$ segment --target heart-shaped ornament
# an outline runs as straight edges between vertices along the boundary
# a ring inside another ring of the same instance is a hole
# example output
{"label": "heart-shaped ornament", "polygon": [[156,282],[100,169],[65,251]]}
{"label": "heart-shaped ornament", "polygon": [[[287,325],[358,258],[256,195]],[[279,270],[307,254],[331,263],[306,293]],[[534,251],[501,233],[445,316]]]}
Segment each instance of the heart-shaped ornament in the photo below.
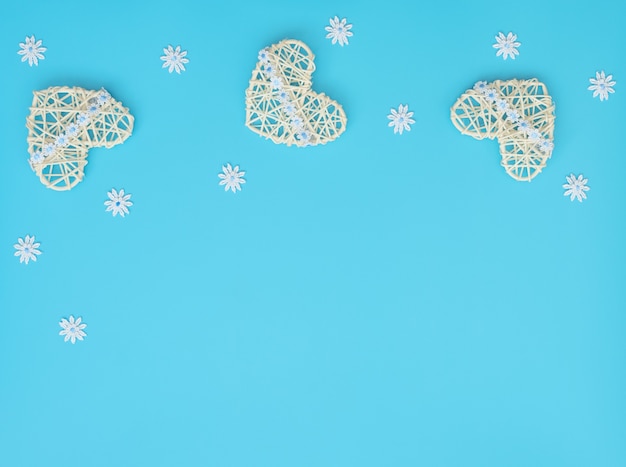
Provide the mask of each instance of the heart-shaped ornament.
{"label": "heart-shaped ornament", "polygon": [[498,139],[502,158],[501,164],[510,176],[519,181],[531,181],[545,166],[552,153],[555,115],[554,111],[555,107],[545,85],[536,79],[518,80],[496,81],[489,83],[482,81],[477,83],[472,89],[468,90],[456,101],[451,110],[451,120],[460,132],[478,139]]}
{"label": "heart-shaped ornament", "polygon": [[83,179],[89,148],[94,147],[104,147],[109,148],[122,143],[132,134],[134,119],[130,113],[104,89],[97,91],[74,87],[51,87],[44,90],[34,92],[34,98],[27,121],[29,150],[30,156],[29,163],[44,185],[54,190],[60,191],[69,190]]}
{"label": "heart-shaped ornament", "polygon": [[311,77],[315,69],[314,56],[308,46],[297,40],[284,40],[259,52],[258,61],[246,92],[246,125],[253,131],[277,144],[304,146],[324,144],[339,137],[346,129],[347,119],[341,105],[324,94],[313,91]]}

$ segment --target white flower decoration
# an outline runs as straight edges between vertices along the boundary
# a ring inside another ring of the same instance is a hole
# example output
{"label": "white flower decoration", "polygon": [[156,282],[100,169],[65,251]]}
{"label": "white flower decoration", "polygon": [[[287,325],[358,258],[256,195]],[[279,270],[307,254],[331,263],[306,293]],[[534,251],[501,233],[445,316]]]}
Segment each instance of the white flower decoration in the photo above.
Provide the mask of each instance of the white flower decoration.
{"label": "white flower decoration", "polygon": [[499,96],[498,92],[495,89],[491,88],[486,88],[484,92],[484,95],[487,99],[489,101],[492,103],[496,102]]}
{"label": "white flower decoration", "polygon": [[299,140],[304,142],[307,143],[310,141],[311,137],[310,133],[307,131],[303,129],[300,129],[296,134],[296,138]]}
{"label": "white flower decoration", "polygon": [[66,134],[71,137],[73,137],[77,135],[79,131],[79,128],[77,124],[73,123],[72,123],[67,127],[66,132]]}
{"label": "white flower decoration", "polygon": [[30,66],[32,67],[33,65],[38,66],[38,60],[46,59],[43,54],[48,48],[42,47],[42,40],[36,41],[35,36],[25,37],[25,43],[20,43],[19,45],[21,49],[17,53],[22,56],[22,62],[28,60]]}
{"label": "white flower decoration", "polygon": [[68,134],[63,133],[57,137],[56,142],[57,147],[64,147],[68,145],[69,143],[69,139],[67,135]]}
{"label": "white flower decoration", "polygon": [[542,139],[539,145],[541,151],[547,153],[551,153],[554,147],[554,143],[547,139]]}
{"label": "white flower decoration", "polygon": [[77,339],[82,341],[87,334],[82,330],[88,326],[80,321],[83,319],[80,317],[74,321],[74,317],[72,315],[69,317],[69,321],[64,318],[58,323],[63,329],[59,333],[59,335],[65,335],[64,342],[71,340],[71,344],[75,344],[76,340]]}
{"label": "white flower decoration", "polygon": [[89,115],[86,113],[80,113],[77,117],[77,124],[82,127],[83,126],[87,125],[89,123],[90,119]]}
{"label": "white flower decoration", "polygon": [[129,213],[128,207],[132,206],[134,204],[130,200],[132,194],[125,194],[123,189],[120,190],[119,193],[113,188],[111,191],[107,193],[109,199],[103,203],[107,206],[106,212],[112,211],[112,215],[115,216],[118,214],[122,217]]}
{"label": "white flower decoration", "polygon": [[477,91],[478,92],[485,93],[488,88],[487,82],[483,81],[479,81],[474,85],[473,89]]}
{"label": "white flower decoration", "polygon": [[585,192],[591,188],[587,186],[588,179],[584,179],[581,173],[577,178],[573,173],[566,177],[567,183],[562,186],[567,190],[564,192],[564,196],[570,196],[570,200],[572,201],[576,198],[580,202],[587,198]]}
{"label": "white flower decoration", "polygon": [[263,62],[264,63],[268,63],[269,61],[269,53],[267,49],[264,49],[259,52],[258,57],[259,61]]}
{"label": "white flower decoration", "polygon": [[616,83],[616,81],[612,81],[613,76],[611,75],[605,76],[605,71],[596,72],[596,79],[592,78],[589,79],[590,83],[592,83],[587,89],[593,91],[593,98],[600,96],[601,101],[609,99],[609,93],[615,93],[613,87]]}
{"label": "white flower decoration", "polygon": [[44,160],[44,156],[41,151],[35,151],[37,152],[33,153],[30,159],[31,164],[37,164],[43,161]]}
{"label": "white flower decoration", "polygon": [[520,42],[516,42],[518,37],[510,31],[506,37],[502,32],[499,32],[498,36],[495,37],[496,43],[492,46],[498,50],[495,56],[502,56],[505,61],[509,57],[514,60],[519,53],[517,49],[521,44]]}
{"label": "white flower decoration", "polygon": [[170,67],[168,68],[169,73],[176,71],[179,75],[181,71],[186,71],[184,64],[190,62],[185,56],[187,55],[187,51],[181,51],[180,46],[177,46],[175,50],[170,44],[168,47],[163,49],[165,55],[160,57],[164,62],[162,68]]}
{"label": "white flower decoration", "polygon": [[348,45],[348,37],[354,36],[350,29],[352,28],[352,24],[347,24],[346,17],[341,20],[336,16],[330,19],[330,26],[326,26],[325,29],[329,33],[326,36],[327,39],[332,39],[332,44],[336,44],[338,42],[340,46]]}
{"label": "white flower decoration", "polygon": [[523,134],[527,134],[531,131],[531,127],[529,123],[527,121],[523,120],[519,120],[518,123],[518,130],[522,132]]}
{"label": "white flower decoration", "polygon": [[18,238],[18,243],[13,246],[17,250],[13,256],[19,256],[20,260],[20,263],[28,264],[30,260],[34,261],[38,260],[36,256],[42,253],[37,249],[40,247],[40,243],[35,243],[35,236],[26,235],[25,239]]}
{"label": "white flower decoration", "polygon": [[279,90],[279,91],[283,89],[283,82],[281,78],[275,75],[271,77],[270,81],[273,89],[275,90]]}
{"label": "white flower decoration", "polygon": [[414,113],[408,111],[408,105],[404,105],[400,104],[397,111],[392,108],[391,113],[387,118],[391,120],[388,125],[390,127],[394,127],[394,134],[397,133],[402,134],[404,130],[410,131],[410,125],[416,122],[411,118]]}
{"label": "white flower decoration", "polygon": [[246,182],[244,178],[245,172],[243,171],[239,172],[239,166],[234,166],[234,170],[229,163],[225,166],[223,166],[223,173],[217,175],[221,180],[218,185],[224,185],[224,189],[226,192],[229,188],[234,194],[237,190],[241,191],[241,184],[245,184]]}
{"label": "white flower decoration", "polygon": [[510,108],[506,111],[506,115],[509,120],[514,124],[518,123],[520,119],[520,114],[516,111]]}

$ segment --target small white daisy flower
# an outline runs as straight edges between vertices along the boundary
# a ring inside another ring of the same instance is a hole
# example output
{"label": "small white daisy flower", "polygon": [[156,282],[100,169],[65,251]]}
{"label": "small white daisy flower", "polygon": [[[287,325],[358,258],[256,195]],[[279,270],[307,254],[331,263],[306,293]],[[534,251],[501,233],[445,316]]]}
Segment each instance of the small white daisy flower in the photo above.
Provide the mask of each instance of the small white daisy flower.
{"label": "small white daisy flower", "polygon": [[496,106],[500,111],[505,112],[509,109],[509,104],[503,99],[497,99],[496,102]]}
{"label": "small white daisy flower", "polygon": [[42,40],[36,41],[34,36],[24,38],[26,43],[20,43],[19,45],[21,49],[17,53],[22,56],[21,62],[28,60],[30,66],[32,67],[33,65],[38,66],[38,60],[46,59],[43,54],[48,48],[42,47]]}
{"label": "small white daisy flower", "polygon": [[269,61],[269,53],[267,49],[264,49],[260,51],[258,55],[258,60],[264,63],[268,63]]}
{"label": "small white daisy flower", "polygon": [[332,39],[332,44],[340,43],[339,46],[348,45],[348,37],[354,36],[350,29],[352,28],[352,24],[347,24],[346,17],[341,20],[336,16],[330,19],[330,26],[326,26],[325,29],[329,33],[326,36],[327,39]]}
{"label": "small white daisy flower", "polygon": [[274,67],[268,62],[269,63],[264,64],[263,68],[263,72],[270,78],[274,76],[276,72]]}
{"label": "small white daisy flower", "polygon": [[180,45],[175,49],[169,44],[168,47],[163,49],[165,55],[160,57],[162,61],[164,61],[162,68],[170,67],[168,70],[170,74],[175,70],[179,75],[181,71],[186,71],[184,64],[188,63],[190,61],[186,57],[188,51],[181,51]]}
{"label": "small white daisy flower", "polygon": [[487,99],[489,101],[492,103],[496,102],[499,96],[498,92],[495,89],[491,88],[486,88],[484,92],[484,95]]}
{"label": "small white daisy flower", "polygon": [[300,117],[296,116],[291,119],[291,125],[295,128],[299,129],[303,127],[304,123],[302,119]]}
{"label": "small white daisy flower", "polygon": [[510,31],[506,37],[502,32],[499,32],[498,36],[495,36],[496,42],[492,47],[498,49],[496,56],[502,56],[505,61],[509,57],[514,60],[519,53],[517,49],[522,43],[517,42],[517,36]]}
{"label": "small white daisy flower", "polygon": [[483,93],[484,93],[488,86],[486,81],[479,81],[474,85],[473,89],[478,92]]}
{"label": "small white daisy flower", "polygon": [[277,96],[278,100],[282,103],[289,101],[289,95],[287,91],[283,89],[277,92]]}
{"label": "small white daisy flower", "polygon": [[410,131],[410,125],[416,122],[411,118],[415,112],[408,112],[408,105],[404,105],[400,104],[397,111],[393,107],[390,111],[392,112],[388,115],[388,119],[391,120],[388,125],[390,127],[394,127],[394,134],[397,133],[402,134],[404,130]]}
{"label": "small white daisy flower", "polygon": [[539,146],[540,150],[545,153],[551,153],[554,147],[554,146],[553,142],[547,139],[543,139],[540,143]]}
{"label": "small white daisy flower", "polygon": [[33,153],[30,159],[31,163],[36,164],[37,164],[43,161],[44,159],[44,157],[41,151],[35,151],[37,152]]}
{"label": "small white daisy flower", "polygon": [[613,87],[616,83],[616,81],[612,81],[613,76],[611,75],[605,76],[605,71],[596,72],[596,78],[590,78],[589,80],[591,84],[587,89],[593,91],[593,98],[599,96],[601,101],[609,99],[609,93],[615,93]]}
{"label": "small white daisy flower", "polygon": [[110,95],[106,90],[102,89],[98,95],[97,100],[98,104],[102,106],[103,105],[112,97]]}
{"label": "small white daisy flower", "polygon": [[518,125],[518,130],[522,132],[523,134],[527,134],[531,131],[531,127],[529,123],[527,121],[523,120],[519,120]]}
{"label": "small white daisy flower", "polygon": [[18,243],[13,246],[17,250],[14,254],[14,256],[19,256],[20,263],[28,264],[31,259],[34,262],[36,262],[37,258],[36,256],[41,254],[41,251],[39,251],[40,243],[35,243],[35,236],[26,235],[24,239],[18,237]]}
{"label": "small white daisy flower", "polygon": [[518,112],[511,108],[509,108],[506,112],[506,117],[514,124],[518,123],[520,119],[520,115]]}
{"label": "small white daisy flower", "polygon": [[122,217],[130,213],[128,208],[134,204],[130,200],[132,194],[125,194],[124,189],[120,189],[119,194],[114,188],[109,192],[107,194],[110,199],[104,202],[107,207],[106,212],[112,211],[112,215],[115,217],[118,213]]}
{"label": "small white daisy flower", "polygon": [[271,77],[270,81],[271,85],[274,90],[282,90],[283,86],[283,82],[281,78],[275,75]]}
{"label": "small white daisy flower", "polygon": [[294,104],[290,102],[286,102],[284,106],[284,110],[287,115],[289,116],[293,116],[296,112],[296,110]]}
{"label": "small white daisy flower", "polygon": [[80,113],[77,117],[77,124],[80,126],[84,126],[88,124],[90,120],[90,118],[88,114],[84,113]]}
{"label": "small white daisy flower", "polygon": [[567,190],[564,192],[564,196],[570,196],[570,200],[572,201],[576,198],[580,202],[587,198],[586,193],[584,193],[590,189],[587,185],[588,179],[584,179],[581,173],[577,178],[573,173],[566,177],[567,183],[562,186]]}
{"label": "small white daisy flower", "polygon": [[63,133],[57,137],[56,142],[57,147],[66,147],[69,142],[69,140],[68,136],[64,133]]}
{"label": "small white daisy flower", "polygon": [[305,143],[309,142],[311,138],[311,136],[309,132],[303,129],[300,129],[296,134],[296,139]]}
{"label": "small white daisy flower", "polygon": [[73,343],[74,345],[77,339],[82,341],[87,334],[82,330],[88,326],[80,321],[83,319],[80,317],[75,320],[71,314],[68,320],[64,318],[58,323],[62,329],[58,334],[64,336],[64,342],[71,340],[72,345]]}
{"label": "small white daisy flower", "polygon": [[241,184],[245,184],[246,182],[243,176],[247,173],[243,171],[239,171],[239,166],[234,166],[234,170],[229,163],[225,166],[223,166],[223,173],[217,175],[221,180],[218,185],[224,185],[224,189],[226,192],[229,188],[234,194],[237,190],[241,191]]}
{"label": "small white daisy flower", "polygon": [[74,137],[78,134],[79,128],[77,124],[73,123],[71,123],[66,129],[66,134],[70,137]]}
{"label": "small white daisy flower", "polygon": [[55,145],[56,144],[50,143],[43,147],[43,153],[44,157],[47,157],[53,154],[55,150]]}

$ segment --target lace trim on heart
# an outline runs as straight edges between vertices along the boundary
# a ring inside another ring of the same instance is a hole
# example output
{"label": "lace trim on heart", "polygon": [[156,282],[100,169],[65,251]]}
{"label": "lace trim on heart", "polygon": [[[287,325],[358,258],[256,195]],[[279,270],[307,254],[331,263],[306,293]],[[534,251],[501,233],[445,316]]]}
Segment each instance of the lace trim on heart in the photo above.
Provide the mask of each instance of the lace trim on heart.
{"label": "lace trim on heart", "polygon": [[314,136],[306,129],[304,120],[298,113],[296,107],[291,98],[281,77],[276,73],[276,69],[270,62],[270,53],[268,49],[262,49],[259,53],[258,57],[262,65],[262,71],[264,75],[269,81],[274,94],[280,103],[282,109],[288,117],[288,121],[297,140],[304,145],[312,144]]}
{"label": "lace trim on heart", "polygon": [[73,141],[77,139],[81,130],[90,122],[92,118],[99,114],[103,106],[112,99],[110,95],[103,87],[96,96],[90,99],[89,98],[87,111],[79,113],[74,121],[65,127],[53,142],[46,144],[42,149],[32,153],[29,162],[33,170],[35,170],[35,166],[40,165],[57,150],[65,147]]}
{"label": "lace trim on heart", "polygon": [[536,142],[540,150],[547,155],[550,156],[554,146],[552,141],[543,137],[539,131],[532,126],[530,122],[522,118],[523,116],[512,107],[494,87],[490,87],[485,81],[479,81],[474,85],[473,89],[478,92],[484,97],[500,111],[504,119],[510,122],[520,132],[534,142]]}

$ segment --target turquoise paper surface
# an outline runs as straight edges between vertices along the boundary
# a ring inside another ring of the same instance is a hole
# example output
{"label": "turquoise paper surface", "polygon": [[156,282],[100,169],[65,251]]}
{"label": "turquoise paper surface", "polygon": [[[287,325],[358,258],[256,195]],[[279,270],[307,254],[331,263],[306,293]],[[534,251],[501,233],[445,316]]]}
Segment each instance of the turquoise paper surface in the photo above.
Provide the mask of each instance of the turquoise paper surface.
{"label": "turquoise paper surface", "polygon": [[[295,1],[252,2],[30,1],[4,4],[0,18],[0,55],[2,67],[0,144],[0,467],[103,466],[329,467],[626,466],[626,254],[624,122],[626,111],[626,3],[614,0],[601,3],[456,1],[440,2]],[[47,190],[29,168],[25,123],[34,90],[63,85],[107,90],[135,115],[134,135],[120,147],[91,149],[85,179],[68,193]],[[346,133],[326,146],[300,148],[275,145],[245,128],[244,96],[259,50],[287,37],[303,40],[317,57],[312,87],[343,104],[348,120]],[[456,131],[449,118],[450,107],[475,81],[534,77],[545,83],[556,105],[555,150],[545,169],[530,184],[514,181],[500,165],[497,141],[477,141]],[[218,176],[226,162],[242,167],[247,182],[239,193],[223,192]],[[348,46],[331,45],[324,28],[335,14],[354,25]],[[105,211],[106,193],[113,188],[131,193],[134,204],[124,219]],[[501,60],[492,46],[499,31],[516,33],[521,44],[517,60]],[[188,50],[187,72],[169,74],[159,58],[169,44]],[[35,235],[42,252],[36,263],[20,264],[12,244],[25,235]],[[48,49],[37,67],[20,62],[19,43],[32,34]],[[58,322],[72,314],[88,324],[84,342],[63,342]],[[417,121],[409,132],[395,136],[386,115],[406,103]],[[565,177],[571,173],[589,178],[588,199],[581,203],[563,196]],[[602,103],[586,87],[601,69],[615,77],[615,93]]]}

